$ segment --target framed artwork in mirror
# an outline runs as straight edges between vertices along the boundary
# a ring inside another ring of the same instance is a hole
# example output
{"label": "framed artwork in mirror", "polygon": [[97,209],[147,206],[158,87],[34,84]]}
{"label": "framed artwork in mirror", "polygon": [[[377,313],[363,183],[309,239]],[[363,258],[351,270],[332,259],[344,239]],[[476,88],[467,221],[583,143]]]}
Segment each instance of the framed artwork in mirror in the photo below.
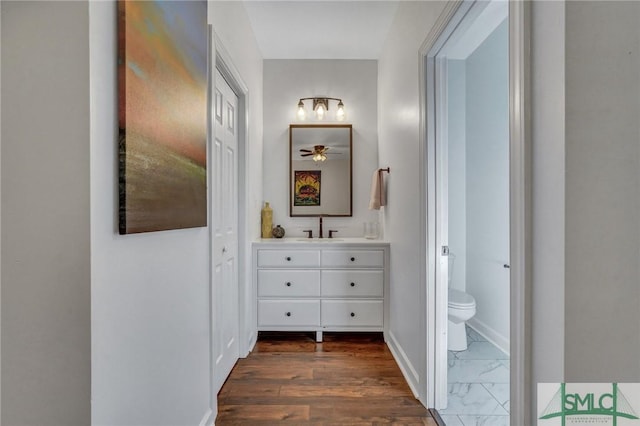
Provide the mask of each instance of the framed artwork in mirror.
{"label": "framed artwork in mirror", "polygon": [[294,173],[295,184],[294,182],[294,206],[321,206],[321,170],[296,170]]}

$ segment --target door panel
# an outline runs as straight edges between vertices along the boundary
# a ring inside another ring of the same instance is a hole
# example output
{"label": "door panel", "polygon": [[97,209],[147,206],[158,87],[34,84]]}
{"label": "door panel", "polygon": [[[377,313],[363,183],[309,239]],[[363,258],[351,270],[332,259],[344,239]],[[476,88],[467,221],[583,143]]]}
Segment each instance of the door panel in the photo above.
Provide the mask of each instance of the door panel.
{"label": "door panel", "polygon": [[213,242],[212,246],[213,268],[213,291],[214,321],[213,326],[214,334],[213,349],[214,375],[213,380],[215,393],[219,391],[239,356],[238,337],[239,332],[238,323],[239,316],[238,287],[238,229],[237,210],[238,198],[237,175],[238,161],[237,157],[238,145],[236,112],[238,99],[220,73],[216,70],[215,84],[214,121],[214,140],[212,151],[212,214]]}

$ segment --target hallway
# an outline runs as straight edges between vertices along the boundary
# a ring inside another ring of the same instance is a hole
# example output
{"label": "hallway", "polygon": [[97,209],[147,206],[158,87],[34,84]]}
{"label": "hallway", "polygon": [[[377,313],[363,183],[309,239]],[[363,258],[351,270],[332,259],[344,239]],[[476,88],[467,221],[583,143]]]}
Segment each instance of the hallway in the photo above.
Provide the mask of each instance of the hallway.
{"label": "hallway", "polygon": [[266,333],[262,332],[255,348],[247,358],[239,360],[218,396],[218,412],[217,425],[252,424],[259,425],[288,423],[297,425],[310,424],[317,425],[374,424],[437,425],[426,409],[415,399],[380,334],[376,333],[326,333],[322,343],[315,343],[313,334],[295,333]]}

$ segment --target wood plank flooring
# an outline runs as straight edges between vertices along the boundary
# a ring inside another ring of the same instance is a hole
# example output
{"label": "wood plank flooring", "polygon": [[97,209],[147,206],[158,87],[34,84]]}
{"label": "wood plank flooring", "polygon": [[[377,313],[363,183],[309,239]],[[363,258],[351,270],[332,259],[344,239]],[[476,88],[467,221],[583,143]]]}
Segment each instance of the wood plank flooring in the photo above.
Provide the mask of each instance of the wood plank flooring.
{"label": "wood plank flooring", "polygon": [[382,424],[405,425],[437,425],[426,409],[415,399],[395,362],[380,333],[324,333],[324,342],[316,344],[313,333],[261,333],[254,351],[245,359],[240,359],[218,395],[218,415],[215,425],[268,425],[275,424],[310,425],[375,425]]}

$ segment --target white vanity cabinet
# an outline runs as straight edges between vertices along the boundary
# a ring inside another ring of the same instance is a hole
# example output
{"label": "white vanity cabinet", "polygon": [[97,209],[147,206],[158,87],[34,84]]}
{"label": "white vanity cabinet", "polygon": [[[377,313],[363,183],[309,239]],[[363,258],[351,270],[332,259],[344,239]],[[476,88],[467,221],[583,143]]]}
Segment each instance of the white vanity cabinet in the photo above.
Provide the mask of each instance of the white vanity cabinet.
{"label": "white vanity cabinet", "polygon": [[389,244],[385,242],[353,238],[334,242],[328,239],[322,241],[314,240],[307,242],[303,240],[263,240],[253,243],[253,265],[257,299],[257,326],[259,331],[315,331],[317,340],[321,341],[323,331],[384,331],[388,318]]}

